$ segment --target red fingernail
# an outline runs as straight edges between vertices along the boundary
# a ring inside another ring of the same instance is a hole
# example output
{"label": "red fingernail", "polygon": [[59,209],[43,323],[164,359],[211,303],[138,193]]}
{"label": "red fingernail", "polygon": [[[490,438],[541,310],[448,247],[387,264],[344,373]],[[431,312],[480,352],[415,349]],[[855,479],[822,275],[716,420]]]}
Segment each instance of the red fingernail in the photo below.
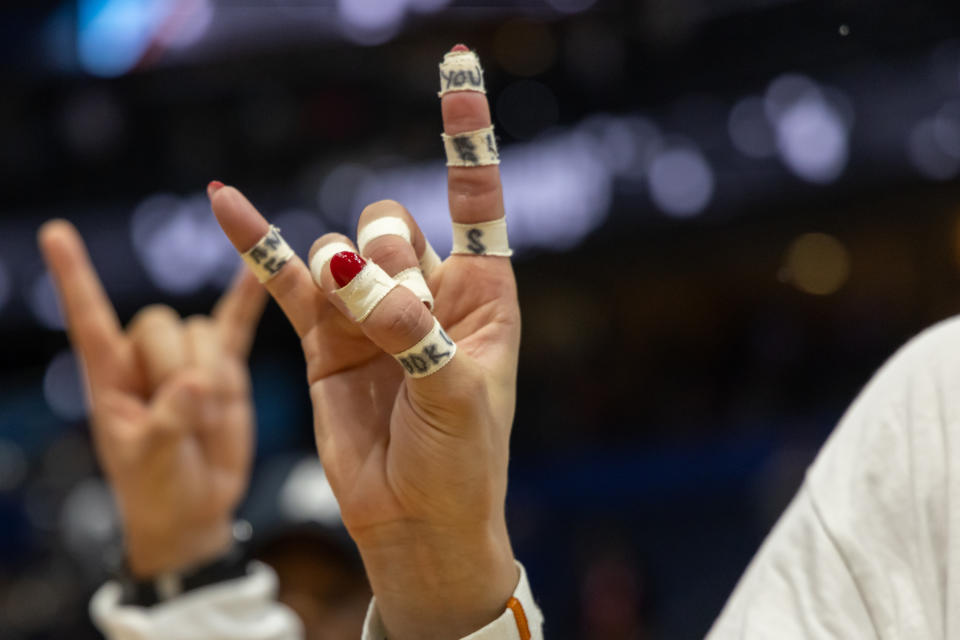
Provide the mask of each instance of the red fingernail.
{"label": "red fingernail", "polygon": [[334,255],[330,261],[330,268],[335,280],[340,287],[346,286],[366,265],[366,261],[356,253],[349,251],[342,251]]}
{"label": "red fingernail", "polygon": [[216,192],[220,189],[225,186],[223,182],[216,180],[212,180],[207,186],[207,193],[209,198],[212,198]]}
{"label": "red fingernail", "polygon": [[461,43],[458,43],[451,48],[450,52],[467,52],[471,50],[465,45]]}

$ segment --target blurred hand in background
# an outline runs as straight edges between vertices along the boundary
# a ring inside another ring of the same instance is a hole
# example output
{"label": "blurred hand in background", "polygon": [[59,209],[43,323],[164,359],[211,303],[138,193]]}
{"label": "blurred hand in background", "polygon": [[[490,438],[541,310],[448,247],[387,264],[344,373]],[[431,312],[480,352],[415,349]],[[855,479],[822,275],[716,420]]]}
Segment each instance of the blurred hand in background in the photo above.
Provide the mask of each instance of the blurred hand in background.
{"label": "blurred hand in background", "polygon": [[247,489],[252,453],[254,417],[246,359],[267,295],[255,278],[245,270],[215,306],[210,316],[195,316],[182,320],[171,307],[156,305],[143,308],[124,331],[93,268],[80,235],[70,223],[56,219],[45,224],[39,232],[39,245],[55,281],[71,342],[85,373],[90,421],[99,458],[113,488],[122,520],[129,565],[134,575],[143,578],[200,564],[221,554],[230,544],[233,511]]}

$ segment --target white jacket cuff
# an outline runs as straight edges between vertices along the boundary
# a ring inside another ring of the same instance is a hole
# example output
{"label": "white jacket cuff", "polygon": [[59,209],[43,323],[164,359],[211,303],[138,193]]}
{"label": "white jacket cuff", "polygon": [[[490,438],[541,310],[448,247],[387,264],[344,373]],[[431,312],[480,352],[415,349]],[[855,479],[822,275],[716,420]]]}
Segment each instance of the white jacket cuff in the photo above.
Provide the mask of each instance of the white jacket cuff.
{"label": "white jacket cuff", "polygon": [[[484,627],[466,636],[461,640],[543,640],[543,615],[534,601],[527,577],[523,567],[518,561],[519,581],[503,614]],[[368,609],[361,640],[387,640],[386,631],[373,597]]]}
{"label": "white jacket cuff", "polygon": [[294,613],[276,600],[278,579],[272,569],[259,562],[251,562],[248,576],[197,589],[183,594],[174,599],[148,608],[121,604],[121,585],[112,581],[105,584],[94,594],[90,604],[91,615],[96,625],[109,640],[205,640],[214,639],[247,640],[301,640],[304,634],[302,624]]}

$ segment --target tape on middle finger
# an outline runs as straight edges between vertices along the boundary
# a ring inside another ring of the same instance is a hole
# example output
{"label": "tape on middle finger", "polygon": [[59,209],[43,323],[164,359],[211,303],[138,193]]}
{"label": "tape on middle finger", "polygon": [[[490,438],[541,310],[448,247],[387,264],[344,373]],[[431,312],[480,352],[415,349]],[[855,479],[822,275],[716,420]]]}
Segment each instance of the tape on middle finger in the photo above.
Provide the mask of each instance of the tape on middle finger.
{"label": "tape on middle finger", "polygon": [[368,259],[362,270],[345,286],[335,291],[336,295],[342,300],[356,321],[362,323],[387,294],[396,287],[399,283],[388,275],[383,269]]}
{"label": "tape on middle finger", "polygon": [[286,242],[280,234],[280,229],[271,224],[266,234],[252,247],[240,256],[257,277],[260,282],[264,283],[273,278],[294,254],[293,250]]}
{"label": "tape on middle finger", "polygon": [[468,167],[498,165],[500,162],[498,149],[492,125],[484,128],[452,135],[442,134],[448,167]]}
{"label": "tape on middle finger", "polygon": [[387,235],[399,236],[407,242],[411,243],[411,235],[409,227],[404,220],[398,217],[386,216],[371,221],[359,230],[357,244],[362,255],[367,245],[374,239]]}

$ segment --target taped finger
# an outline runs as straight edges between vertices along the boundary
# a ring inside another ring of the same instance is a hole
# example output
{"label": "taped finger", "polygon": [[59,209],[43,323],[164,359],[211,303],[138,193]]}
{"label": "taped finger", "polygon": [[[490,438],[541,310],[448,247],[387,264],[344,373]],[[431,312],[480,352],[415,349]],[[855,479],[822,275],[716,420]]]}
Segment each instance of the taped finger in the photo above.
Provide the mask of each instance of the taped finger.
{"label": "taped finger", "polygon": [[448,167],[474,167],[498,165],[500,161],[498,148],[492,125],[480,129],[453,134],[441,133],[444,145]]}
{"label": "taped finger", "polygon": [[471,224],[452,223],[453,231],[453,243],[452,254],[473,255],[483,255],[509,257],[513,254],[508,241],[506,221],[504,217],[496,220]]}
{"label": "taped finger", "polygon": [[359,323],[362,330],[375,344],[394,357],[411,378],[421,378],[432,375],[447,365],[456,353],[456,345],[439,323],[411,292],[400,286],[376,264],[353,253],[337,253],[330,261],[330,276],[340,288],[332,290]]}
{"label": "taped finger", "polygon": [[253,247],[240,255],[244,261],[256,275],[261,284],[267,282],[273,278],[294,254],[293,251],[280,234],[280,229],[271,224],[268,231]]}
{"label": "taped finger", "polygon": [[[433,309],[434,299],[420,265],[425,259],[432,270],[439,260],[412,217],[400,203],[390,200],[383,200],[366,207],[360,217],[357,242],[360,254],[373,260],[402,285],[414,293],[429,309]],[[415,251],[418,244],[423,247],[422,255],[418,258]]]}

